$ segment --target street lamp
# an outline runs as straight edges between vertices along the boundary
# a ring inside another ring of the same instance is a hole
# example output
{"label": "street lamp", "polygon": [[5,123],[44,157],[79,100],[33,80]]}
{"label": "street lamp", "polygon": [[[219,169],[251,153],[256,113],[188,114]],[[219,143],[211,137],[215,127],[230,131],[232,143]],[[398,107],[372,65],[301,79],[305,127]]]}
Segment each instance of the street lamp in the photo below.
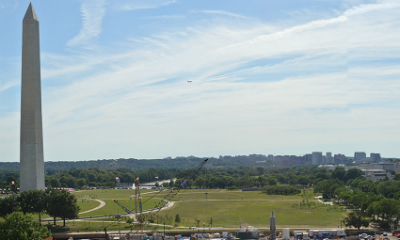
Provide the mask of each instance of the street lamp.
{"label": "street lamp", "polygon": [[207,201],[208,193],[207,192],[205,193],[206,197],[206,215],[207,213]]}
{"label": "street lamp", "polygon": [[165,223],[167,222],[164,222],[164,240],[165,238]]}
{"label": "street lamp", "polygon": [[340,219],[341,225],[341,230],[342,228],[342,221],[344,220]]}

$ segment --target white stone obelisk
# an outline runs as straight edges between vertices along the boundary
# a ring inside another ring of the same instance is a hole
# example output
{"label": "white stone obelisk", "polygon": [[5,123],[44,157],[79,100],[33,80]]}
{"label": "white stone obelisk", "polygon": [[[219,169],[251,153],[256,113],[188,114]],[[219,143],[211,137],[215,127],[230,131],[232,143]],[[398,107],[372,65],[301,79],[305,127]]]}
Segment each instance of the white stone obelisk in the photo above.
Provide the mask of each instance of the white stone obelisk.
{"label": "white stone obelisk", "polygon": [[41,96],[40,52],[39,35],[39,22],[35,12],[31,3],[30,3],[23,19],[22,57],[21,96],[21,120],[20,153],[20,191],[35,189],[45,189],[43,148],[42,125]]}
{"label": "white stone obelisk", "polygon": [[274,240],[276,239],[276,232],[275,217],[272,211],[272,214],[270,218],[270,229],[271,239]]}

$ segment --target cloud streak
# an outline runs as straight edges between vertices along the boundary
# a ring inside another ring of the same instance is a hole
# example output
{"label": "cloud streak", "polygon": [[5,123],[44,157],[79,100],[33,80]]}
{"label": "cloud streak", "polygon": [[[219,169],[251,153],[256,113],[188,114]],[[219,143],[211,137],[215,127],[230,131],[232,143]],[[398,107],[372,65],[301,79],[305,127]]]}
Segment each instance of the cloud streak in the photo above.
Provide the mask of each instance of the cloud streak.
{"label": "cloud streak", "polygon": [[172,4],[176,3],[178,2],[174,0],[170,1],[153,1],[147,0],[145,1],[138,1],[134,3],[128,2],[126,4],[120,5],[117,8],[117,10],[122,11],[130,11],[147,9],[151,9],[163,7]]}
{"label": "cloud streak", "polygon": [[103,18],[105,14],[105,0],[89,0],[82,4],[80,11],[82,16],[82,27],[78,35],[68,41],[67,45],[72,47],[73,46],[84,45],[89,43],[92,39],[96,37],[100,34],[102,30],[101,26]]}
{"label": "cloud streak", "polygon": [[208,19],[209,23],[204,25],[202,19],[195,23],[191,22],[181,27],[167,26],[158,32],[149,34],[110,49],[97,52],[64,56],[45,54],[43,72],[47,82],[57,79],[60,85],[47,87],[43,97],[43,106],[47,155],[49,160],[75,160],[122,157],[148,158],[183,155],[216,156],[223,154],[273,153],[300,154],[317,150],[350,153],[368,146],[385,156],[397,153],[391,146],[400,143],[397,139],[400,104],[400,72],[397,64],[389,61],[400,54],[400,46],[398,24],[400,20],[400,7],[385,2],[369,5],[362,5],[346,10],[334,17],[323,18],[303,24],[287,25],[249,22],[240,17],[227,16],[227,21],[215,21]]}

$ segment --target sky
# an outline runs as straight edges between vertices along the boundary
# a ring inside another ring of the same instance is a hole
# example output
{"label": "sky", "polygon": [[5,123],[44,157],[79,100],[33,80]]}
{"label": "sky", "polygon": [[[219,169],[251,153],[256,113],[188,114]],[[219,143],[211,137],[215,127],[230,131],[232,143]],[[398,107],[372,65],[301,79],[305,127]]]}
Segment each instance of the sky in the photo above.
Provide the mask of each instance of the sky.
{"label": "sky", "polygon": [[[222,155],[272,154],[301,155],[315,151],[340,153],[352,156],[355,151],[378,152],[383,157],[400,157],[400,1],[396,0],[179,0],[73,0],[65,1],[41,0],[32,2],[40,23],[41,72],[44,150],[45,161],[73,161],[118,158],[132,158],[147,159],[182,156],[215,157]],[[0,0],[0,162],[19,162],[22,20],[30,1],[22,0]]]}

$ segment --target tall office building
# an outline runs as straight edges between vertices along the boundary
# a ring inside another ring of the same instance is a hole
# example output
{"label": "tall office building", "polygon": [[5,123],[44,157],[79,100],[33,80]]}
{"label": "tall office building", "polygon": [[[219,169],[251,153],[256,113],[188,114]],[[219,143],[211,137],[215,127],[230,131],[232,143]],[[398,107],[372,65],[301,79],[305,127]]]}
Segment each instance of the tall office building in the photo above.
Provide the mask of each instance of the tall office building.
{"label": "tall office building", "polygon": [[355,152],[354,156],[354,160],[357,161],[357,160],[360,161],[365,161],[366,159],[366,153],[364,152]]}
{"label": "tall office building", "polygon": [[326,155],[327,163],[332,163],[333,162],[332,153],[330,152],[326,152]]}
{"label": "tall office building", "polygon": [[323,163],[323,161],[322,152],[312,152],[312,164],[315,165],[319,165]]}
{"label": "tall office building", "polygon": [[370,161],[376,162],[380,162],[381,160],[381,158],[380,153],[370,153]]}

